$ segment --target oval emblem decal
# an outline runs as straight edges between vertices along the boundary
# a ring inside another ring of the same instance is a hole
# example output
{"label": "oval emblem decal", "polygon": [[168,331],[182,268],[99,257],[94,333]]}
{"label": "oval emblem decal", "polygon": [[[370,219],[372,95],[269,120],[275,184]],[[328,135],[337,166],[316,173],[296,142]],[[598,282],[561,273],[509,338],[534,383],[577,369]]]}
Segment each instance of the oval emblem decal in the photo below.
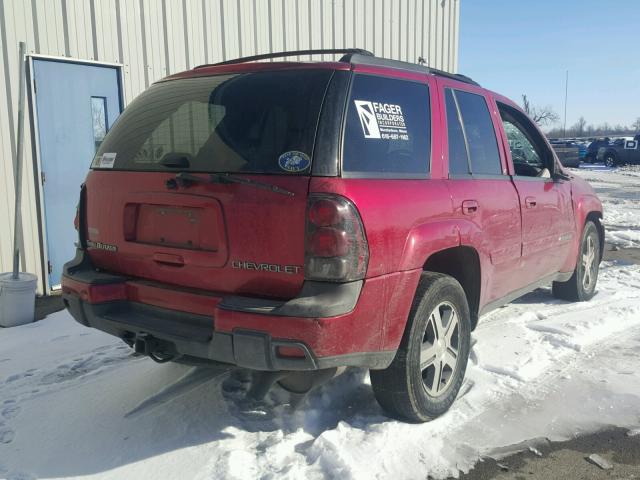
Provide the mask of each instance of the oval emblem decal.
{"label": "oval emblem decal", "polygon": [[284,153],[279,157],[278,162],[280,168],[285,171],[294,173],[303,171],[309,168],[311,162],[309,157],[305,153],[298,151],[289,151]]}

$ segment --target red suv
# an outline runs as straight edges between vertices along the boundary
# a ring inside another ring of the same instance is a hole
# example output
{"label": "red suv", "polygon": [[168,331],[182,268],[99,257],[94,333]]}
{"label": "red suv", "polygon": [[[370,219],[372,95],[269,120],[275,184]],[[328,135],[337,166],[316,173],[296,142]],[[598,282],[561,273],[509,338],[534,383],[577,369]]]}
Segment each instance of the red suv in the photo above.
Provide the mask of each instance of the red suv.
{"label": "red suv", "polygon": [[82,189],[76,220],[79,238],[76,258],[64,266],[63,291],[66,306],[79,323],[111,333],[157,361],[210,362],[270,373],[276,379],[294,378],[305,381],[344,366],[368,367],[375,396],[388,414],[410,421],[425,421],[447,411],[462,385],[470,348],[470,334],[481,315],[551,281],[554,296],[568,300],[589,300],[594,294],[604,238],[601,203],[587,183],[564,170],[544,136],[516,104],[485,89],[465,76],[442,72],[419,65],[375,57],[370,52],[349,49],[308,53],[345,53],[338,62],[257,62],[266,58],[302,54],[290,52],[246,58],[198,67],[155,83],[129,105],[100,146]]}

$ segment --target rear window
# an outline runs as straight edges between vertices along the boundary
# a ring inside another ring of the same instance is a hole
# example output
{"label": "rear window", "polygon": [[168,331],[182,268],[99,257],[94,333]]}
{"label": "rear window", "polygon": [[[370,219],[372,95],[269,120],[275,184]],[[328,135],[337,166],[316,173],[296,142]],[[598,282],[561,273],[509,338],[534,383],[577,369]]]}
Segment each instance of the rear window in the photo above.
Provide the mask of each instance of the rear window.
{"label": "rear window", "polygon": [[310,172],[313,148],[321,105],[332,71],[324,69],[249,73],[179,79],[153,85],[133,101],[104,139],[93,161],[92,168],[144,171],[236,172],[255,173],[304,174]]}
{"label": "rear window", "polygon": [[409,81],[365,75],[355,75],[349,101],[344,136],[343,159],[343,175],[352,176],[385,177],[392,178],[425,177],[429,171],[430,134],[430,106],[428,85]]}

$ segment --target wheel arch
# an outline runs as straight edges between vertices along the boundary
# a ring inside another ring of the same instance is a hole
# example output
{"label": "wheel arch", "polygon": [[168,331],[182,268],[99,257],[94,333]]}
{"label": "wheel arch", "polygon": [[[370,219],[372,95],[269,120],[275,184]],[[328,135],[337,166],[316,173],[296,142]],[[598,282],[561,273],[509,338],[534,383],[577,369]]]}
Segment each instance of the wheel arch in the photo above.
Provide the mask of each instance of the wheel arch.
{"label": "wheel arch", "polygon": [[471,328],[474,329],[478,322],[481,287],[481,266],[479,254],[475,248],[464,245],[457,246],[445,249],[435,252],[428,257],[423,266],[423,271],[446,274],[457,280],[461,285],[466,295],[471,317]]}
{"label": "wheel arch", "polygon": [[602,221],[603,216],[601,211],[591,211],[587,213],[582,229],[583,228],[584,231],[584,227],[588,221],[592,221],[595,225],[599,235],[600,257],[600,261],[602,260],[603,256],[605,240],[605,230]]}

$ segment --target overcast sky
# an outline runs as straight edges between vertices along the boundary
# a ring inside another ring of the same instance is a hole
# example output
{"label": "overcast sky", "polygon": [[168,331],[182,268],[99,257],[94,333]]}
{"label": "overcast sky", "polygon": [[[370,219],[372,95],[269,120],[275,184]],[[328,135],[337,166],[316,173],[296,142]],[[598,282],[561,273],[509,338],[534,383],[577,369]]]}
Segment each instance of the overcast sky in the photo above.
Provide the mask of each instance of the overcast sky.
{"label": "overcast sky", "polygon": [[520,103],[522,93],[526,94],[533,105],[550,105],[560,116],[562,125],[564,113],[565,73],[569,70],[567,126],[571,125],[582,115],[590,124],[631,125],[640,115],[640,0],[461,0],[459,73],[468,75],[485,87],[498,92]]}

